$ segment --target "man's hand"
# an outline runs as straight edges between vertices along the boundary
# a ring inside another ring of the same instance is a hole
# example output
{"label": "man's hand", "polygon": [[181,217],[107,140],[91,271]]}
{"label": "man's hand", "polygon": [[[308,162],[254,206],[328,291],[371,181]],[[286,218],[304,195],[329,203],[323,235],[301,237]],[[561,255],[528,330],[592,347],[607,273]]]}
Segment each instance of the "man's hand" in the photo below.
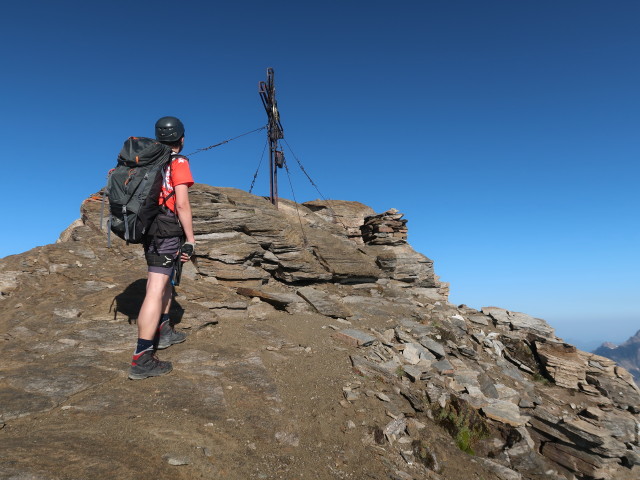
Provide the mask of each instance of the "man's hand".
{"label": "man's hand", "polygon": [[180,260],[184,263],[190,260],[190,259],[195,253],[195,243],[189,242],[185,242],[182,246],[180,251],[181,253],[181,258]]}

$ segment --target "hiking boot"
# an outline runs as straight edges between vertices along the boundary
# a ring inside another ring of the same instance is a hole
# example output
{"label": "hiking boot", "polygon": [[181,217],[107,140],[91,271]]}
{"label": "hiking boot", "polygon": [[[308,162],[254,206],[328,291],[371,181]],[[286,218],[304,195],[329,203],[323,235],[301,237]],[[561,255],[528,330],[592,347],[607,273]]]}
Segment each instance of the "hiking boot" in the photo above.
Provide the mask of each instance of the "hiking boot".
{"label": "hiking boot", "polygon": [[181,343],[186,340],[187,334],[183,332],[177,331],[171,326],[169,321],[166,321],[160,325],[160,333],[158,342],[157,349],[165,349],[174,344]]}
{"label": "hiking boot", "polygon": [[139,356],[134,355],[129,373],[128,378],[132,380],[137,380],[155,376],[160,376],[168,373],[172,371],[172,366],[171,362],[161,361],[156,357],[152,350],[147,350],[138,355]]}

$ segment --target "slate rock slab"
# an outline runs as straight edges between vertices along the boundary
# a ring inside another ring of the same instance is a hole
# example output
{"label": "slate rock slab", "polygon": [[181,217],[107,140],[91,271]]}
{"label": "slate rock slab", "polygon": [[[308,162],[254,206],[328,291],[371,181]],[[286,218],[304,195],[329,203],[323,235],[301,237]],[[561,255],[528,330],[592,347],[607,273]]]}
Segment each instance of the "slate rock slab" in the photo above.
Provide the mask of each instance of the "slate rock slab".
{"label": "slate rock slab", "polygon": [[236,290],[238,294],[249,297],[257,297],[264,301],[273,305],[277,308],[283,308],[292,303],[298,302],[299,298],[292,294],[271,292],[261,289],[244,287],[240,287]]}
{"label": "slate rock slab", "polygon": [[437,358],[441,358],[445,357],[445,352],[444,348],[441,344],[427,336],[420,338],[420,344],[436,355]]}
{"label": "slate rock slab", "polygon": [[496,325],[508,326],[513,330],[524,330],[533,332],[551,338],[555,337],[555,330],[545,321],[520,312],[513,312],[497,307],[482,307],[482,313],[489,316],[495,321]]}
{"label": "slate rock slab", "polygon": [[529,419],[528,417],[522,416],[521,417],[519,408],[516,404],[506,401],[493,400],[489,405],[482,407],[482,412],[486,417],[511,426],[518,427],[525,425]]}
{"label": "slate rock slab", "polygon": [[344,342],[354,346],[366,346],[370,345],[378,339],[371,335],[361,331],[353,329],[347,329],[333,333],[334,337]]}
{"label": "slate rock slab", "polygon": [[0,417],[6,421],[32,414],[49,410],[55,406],[56,402],[47,396],[35,393],[9,387],[0,387]]}
{"label": "slate rock slab", "polygon": [[352,312],[348,310],[345,306],[340,303],[339,297],[328,294],[312,287],[303,287],[297,290],[297,294],[310,304],[317,312],[323,315],[335,318],[343,318],[351,316]]}

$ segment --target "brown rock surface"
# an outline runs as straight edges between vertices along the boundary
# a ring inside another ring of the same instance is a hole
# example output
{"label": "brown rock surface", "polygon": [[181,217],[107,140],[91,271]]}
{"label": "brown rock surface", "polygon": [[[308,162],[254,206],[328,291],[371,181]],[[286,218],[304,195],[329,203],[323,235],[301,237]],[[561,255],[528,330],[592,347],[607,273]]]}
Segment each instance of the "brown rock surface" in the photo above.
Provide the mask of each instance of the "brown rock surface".
{"label": "brown rock surface", "polygon": [[82,219],[66,229],[59,242],[0,260],[0,479],[131,479],[149,476],[160,479],[226,478],[305,478],[522,479],[634,478],[640,467],[638,428],[640,395],[629,374],[611,361],[564,344],[542,320],[496,308],[483,314],[464,305],[457,307],[447,302],[446,288],[433,273],[433,262],[406,244],[406,221],[393,210],[369,221],[378,244],[358,244],[353,232],[373,212],[357,202],[332,202],[339,223],[317,202],[299,206],[283,199],[278,211],[266,200],[239,190],[196,185],[191,196],[198,244],[196,265],[186,264],[171,316],[189,339],[159,354],[175,364],[172,374],[135,383],[126,378],[136,334],[135,322],[144,293],[146,272],[140,246],[126,246],[116,238],[110,250],[99,226],[99,203],[88,200],[82,204]]}

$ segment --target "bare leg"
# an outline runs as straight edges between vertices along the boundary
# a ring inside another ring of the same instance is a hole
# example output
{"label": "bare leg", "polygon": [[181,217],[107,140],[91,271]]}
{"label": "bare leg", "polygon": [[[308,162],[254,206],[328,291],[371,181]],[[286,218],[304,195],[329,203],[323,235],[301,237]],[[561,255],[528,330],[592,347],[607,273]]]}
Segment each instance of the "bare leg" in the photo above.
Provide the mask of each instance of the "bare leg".
{"label": "bare leg", "polygon": [[173,287],[170,282],[167,282],[163,295],[162,304],[163,308],[162,309],[162,314],[169,314],[172,302],[173,294]]}
{"label": "bare leg", "polygon": [[[170,307],[171,286],[169,282],[169,276],[160,273],[148,272],[148,276],[145,299],[140,310],[137,322],[138,328],[138,337],[142,339],[153,340],[158,328],[159,320],[164,309]],[[169,298],[165,301],[168,290]]]}

